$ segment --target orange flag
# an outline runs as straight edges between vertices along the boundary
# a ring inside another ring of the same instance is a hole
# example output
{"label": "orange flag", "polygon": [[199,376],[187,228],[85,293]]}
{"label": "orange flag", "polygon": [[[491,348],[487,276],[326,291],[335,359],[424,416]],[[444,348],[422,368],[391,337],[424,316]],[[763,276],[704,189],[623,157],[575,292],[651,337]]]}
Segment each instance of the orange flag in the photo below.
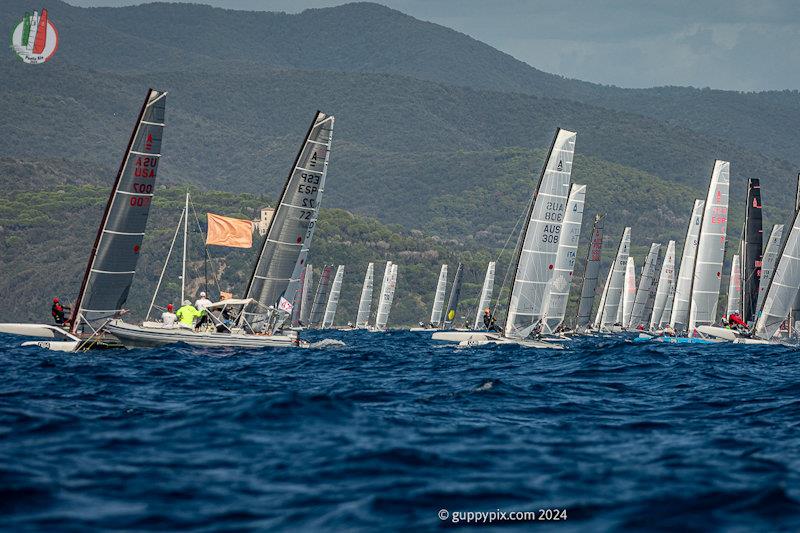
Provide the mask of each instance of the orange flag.
{"label": "orange flag", "polygon": [[252,248],[252,243],[253,223],[248,220],[244,220],[207,213],[208,221],[208,232],[206,242],[207,245],[213,245],[242,248]]}

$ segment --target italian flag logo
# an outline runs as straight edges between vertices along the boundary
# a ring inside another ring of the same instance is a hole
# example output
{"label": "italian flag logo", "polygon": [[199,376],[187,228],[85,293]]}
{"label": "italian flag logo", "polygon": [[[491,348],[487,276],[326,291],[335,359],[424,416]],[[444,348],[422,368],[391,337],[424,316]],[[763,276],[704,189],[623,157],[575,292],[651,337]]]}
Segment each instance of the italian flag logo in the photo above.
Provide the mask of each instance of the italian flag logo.
{"label": "italian flag logo", "polygon": [[34,11],[25,14],[12,32],[12,47],[17,55],[23,62],[31,64],[41,64],[52,58],[58,47],[58,32],[49,17],[46,9],[42,9],[41,13]]}

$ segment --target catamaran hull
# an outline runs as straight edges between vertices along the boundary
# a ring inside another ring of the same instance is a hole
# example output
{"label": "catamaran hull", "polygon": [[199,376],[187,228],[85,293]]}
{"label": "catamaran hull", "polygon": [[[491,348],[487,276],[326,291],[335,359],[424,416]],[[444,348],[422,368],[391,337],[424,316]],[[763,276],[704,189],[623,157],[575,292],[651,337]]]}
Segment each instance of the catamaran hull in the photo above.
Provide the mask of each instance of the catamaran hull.
{"label": "catamaran hull", "polygon": [[247,334],[228,334],[208,332],[197,332],[181,328],[149,328],[127,324],[123,322],[116,321],[107,325],[107,330],[121,341],[126,348],[150,348],[173,344],[182,343],[198,347],[272,348],[305,346],[295,334],[277,334],[272,336]]}
{"label": "catamaran hull", "polygon": [[532,348],[557,349],[563,349],[563,347],[557,344],[546,342],[531,340],[513,339],[507,338],[495,333],[485,332],[484,333],[464,331],[443,331],[434,333],[431,340],[451,342],[457,342],[461,346],[477,346],[491,344],[512,344]]}
{"label": "catamaran hull", "polygon": [[0,323],[0,333],[36,338],[37,340],[20,343],[24,347],[36,347],[56,351],[70,351],[95,349],[123,348],[117,339],[104,334],[98,335],[80,334],[74,335],[62,326],[47,324],[7,323]]}

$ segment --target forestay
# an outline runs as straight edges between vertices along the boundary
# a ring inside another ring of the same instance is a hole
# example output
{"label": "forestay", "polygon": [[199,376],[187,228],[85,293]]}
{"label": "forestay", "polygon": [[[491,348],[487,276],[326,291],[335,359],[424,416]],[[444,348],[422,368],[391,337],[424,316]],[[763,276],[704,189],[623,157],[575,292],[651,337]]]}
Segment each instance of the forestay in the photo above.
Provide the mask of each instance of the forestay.
{"label": "forestay", "polygon": [[328,328],[334,325],[335,316],[338,305],[344,273],[344,265],[338,265],[326,306],[322,326],[324,328]]}
{"label": "forestay", "polygon": [[696,251],[703,213],[704,201],[700,200],[695,200],[687,231],[682,257],[674,292],[670,322],[670,326],[677,331],[684,331],[688,323],[689,307],[690,298]]}
{"label": "forestay", "polygon": [[764,252],[761,270],[761,279],[759,287],[759,292],[756,310],[756,318],[763,307],[765,296],[773,275],[775,264],[777,262],[783,236],[784,224],[778,224],[773,226],[766,248]]}
{"label": "forestay", "polygon": [[127,299],[136,269],[152,201],[154,195],[164,129],[166,92],[149,89],[132,132],[127,148],[118,170],[89,259],[78,296],[73,306],[69,330],[75,335],[82,323],[88,323],[93,329],[121,312]]}
{"label": "forestay", "polygon": [[588,327],[591,321],[591,313],[594,303],[602,252],[604,217],[599,214],[595,216],[592,232],[592,239],[587,251],[587,257],[579,305],[576,322],[576,329],[584,329]]}
{"label": "forestay", "polygon": [[510,296],[505,331],[506,337],[519,338],[526,336],[534,324],[538,323],[542,317],[541,307],[549,280],[552,276],[570,184],[571,172],[575,146],[576,133],[567,130],[557,129],[546,161],[541,173],[529,208],[516,257],[514,280]]}
{"label": "forestay", "polygon": [[689,323],[688,331],[693,332],[698,325],[713,325],[716,320],[725,250],[728,213],[729,172],[730,162],[716,160],[713,171],[705,205],[698,242],[692,286]]}
{"label": "forestay", "polygon": [[631,319],[636,293],[636,271],[634,258],[629,256],[626,265],[622,317],[621,322],[624,328],[629,328],[631,325]]}
{"label": "forestay", "polygon": [[797,295],[800,284],[800,210],[795,215],[793,224],[782,250],[779,254],[779,258],[767,290],[762,311],[758,317],[755,327],[755,334],[763,339],[768,340],[772,338],[786,319]]}
{"label": "forestay", "polygon": [[574,184],[571,188],[567,203],[567,207],[562,226],[552,277],[548,284],[542,308],[543,317],[542,324],[544,333],[552,333],[561,325],[564,319],[570,291],[581,230],[586,191],[586,185],[580,185]]}
{"label": "forestay", "polygon": [[727,296],[727,307],[725,315],[727,317],[735,313],[739,313],[742,306],[742,291],[741,293],[742,284],[740,266],[740,256],[737,254],[733,256],[731,264],[731,270],[729,278],[729,284]]}
{"label": "forestay", "polygon": [[629,327],[636,327],[646,321],[645,310],[650,298],[655,278],[659,252],[662,244],[656,243],[652,243],[645,261],[634,302],[630,320]]}
{"label": "forestay", "polygon": [[607,328],[619,321],[617,317],[621,318],[622,311],[621,307],[623,303],[622,299],[625,281],[625,276],[629,254],[631,237],[631,227],[626,227],[623,232],[617,251],[614,262],[611,267],[607,281],[605,292],[602,303],[602,308],[598,310],[598,320],[595,327],[599,329],[603,327]]}
{"label": "forestay", "polygon": [[444,263],[441,267],[439,277],[437,283],[435,297],[431,313],[430,324],[433,326],[439,326],[441,321],[444,304],[444,300],[446,293],[446,289],[448,273],[448,265]]}
{"label": "forestay", "polygon": [[356,327],[367,327],[370,318],[373,293],[374,263],[369,263],[367,269],[362,287],[356,321]]}
{"label": "forestay", "polygon": [[649,329],[654,330],[661,327],[665,323],[662,319],[672,287],[674,287],[675,257],[675,241],[671,240],[668,244],[663,260],[658,282],[652,314],[650,320]]}
{"label": "forestay", "polygon": [[473,329],[478,330],[484,327],[483,321],[484,309],[488,308],[490,304],[493,291],[496,263],[497,262],[490,262],[489,261],[483,284],[475,321]]}
{"label": "forestay", "polygon": [[275,212],[271,221],[246,292],[246,297],[255,299],[263,306],[276,305],[284,294],[293,294],[292,284],[299,284],[299,276],[309,249],[316,224],[327,173],[334,122],[334,117],[318,111],[310,126],[279,199]]}

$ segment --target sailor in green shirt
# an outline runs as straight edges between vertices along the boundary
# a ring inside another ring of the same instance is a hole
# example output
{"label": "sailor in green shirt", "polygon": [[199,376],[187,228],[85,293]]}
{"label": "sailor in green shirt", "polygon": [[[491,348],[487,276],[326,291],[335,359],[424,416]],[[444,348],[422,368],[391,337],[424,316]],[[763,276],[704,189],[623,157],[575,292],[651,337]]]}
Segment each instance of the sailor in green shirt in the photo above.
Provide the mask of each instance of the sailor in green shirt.
{"label": "sailor in green shirt", "polygon": [[194,327],[195,319],[200,317],[203,314],[195,308],[189,300],[185,300],[182,307],[177,310],[176,315],[180,323],[185,326]]}

